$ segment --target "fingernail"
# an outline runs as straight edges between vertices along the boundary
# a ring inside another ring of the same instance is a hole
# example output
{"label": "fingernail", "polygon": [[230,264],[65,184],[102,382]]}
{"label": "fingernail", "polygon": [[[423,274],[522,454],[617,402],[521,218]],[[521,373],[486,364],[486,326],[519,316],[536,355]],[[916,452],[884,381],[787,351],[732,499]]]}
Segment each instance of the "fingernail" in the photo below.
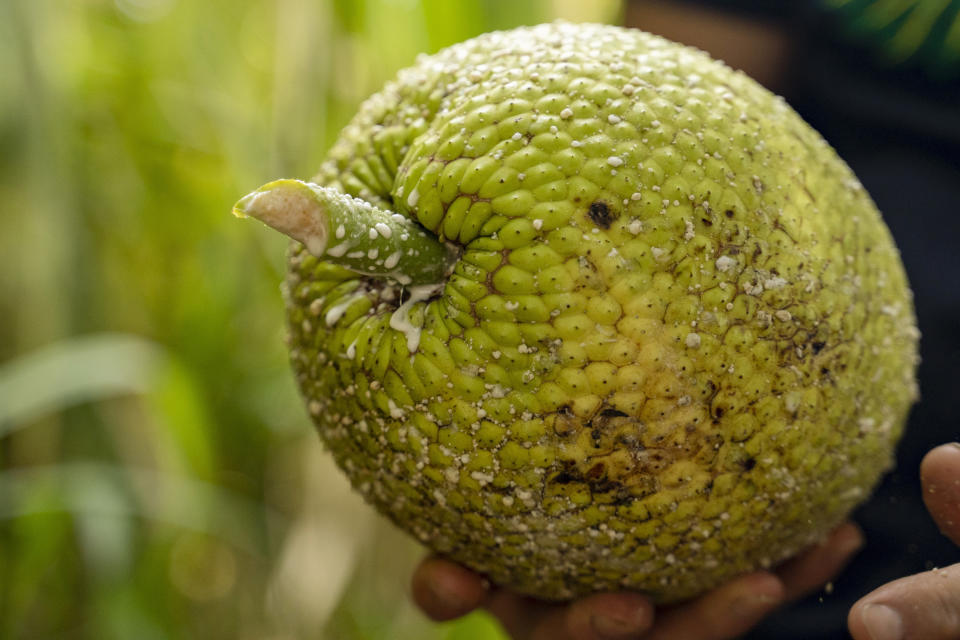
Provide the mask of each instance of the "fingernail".
{"label": "fingernail", "polygon": [[960,442],[949,442],[951,443],[946,443],[950,446],[960,449]]}
{"label": "fingernail", "polygon": [[614,616],[602,614],[596,614],[592,615],[590,620],[593,630],[602,637],[607,638],[621,638],[635,634],[645,628],[646,624],[646,617],[644,611],[636,610],[633,615],[623,616]]}
{"label": "fingernail", "polygon": [[904,636],[903,622],[898,612],[888,606],[880,604],[868,604],[862,609],[861,618],[871,640],[902,640]]}

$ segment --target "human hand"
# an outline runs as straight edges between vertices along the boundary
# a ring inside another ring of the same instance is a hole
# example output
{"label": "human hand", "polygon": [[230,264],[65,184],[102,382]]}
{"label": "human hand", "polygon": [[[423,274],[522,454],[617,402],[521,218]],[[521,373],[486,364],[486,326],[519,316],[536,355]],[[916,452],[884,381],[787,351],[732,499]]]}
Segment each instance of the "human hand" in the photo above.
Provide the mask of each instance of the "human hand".
{"label": "human hand", "polygon": [[[936,569],[896,580],[880,587],[862,598],[851,608],[848,618],[849,631],[855,640],[947,640],[960,638],[960,563],[941,569]],[[936,447],[925,456],[920,467],[922,494],[925,505],[942,532],[960,546],[960,445],[953,443]]]}
{"label": "human hand", "polygon": [[738,578],[696,599],[675,605],[658,608],[643,594],[628,592],[595,594],[569,603],[548,603],[490,586],[482,577],[455,563],[433,556],[424,559],[413,574],[412,591],[415,602],[428,616],[437,621],[452,620],[483,606],[496,617],[514,640],[608,640],[632,638],[659,640],[682,638],[690,640],[724,640],[744,634],[776,607],[818,589],[837,574],[863,543],[862,534],[856,524],[846,523],[837,528],[823,541],[772,571],[758,571]]}

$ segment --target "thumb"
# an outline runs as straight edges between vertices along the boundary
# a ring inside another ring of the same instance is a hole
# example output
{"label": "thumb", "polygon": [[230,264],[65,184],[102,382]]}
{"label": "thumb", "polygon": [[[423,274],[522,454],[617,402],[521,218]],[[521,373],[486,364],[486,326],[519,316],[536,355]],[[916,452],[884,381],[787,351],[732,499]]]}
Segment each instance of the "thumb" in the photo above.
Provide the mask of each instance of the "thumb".
{"label": "thumb", "polygon": [[[960,637],[960,563],[941,569],[937,569],[896,580],[881,587],[862,598],[851,608],[848,618],[849,629],[855,640],[948,640]],[[946,444],[933,449],[924,458],[920,470],[924,502],[941,531],[953,541],[960,544],[960,444]]]}
{"label": "thumb", "polygon": [[952,640],[960,637],[960,563],[941,569],[936,569],[897,580],[880,587],[860,600],[851,608],[848,618],[849,631],[855,640]]}

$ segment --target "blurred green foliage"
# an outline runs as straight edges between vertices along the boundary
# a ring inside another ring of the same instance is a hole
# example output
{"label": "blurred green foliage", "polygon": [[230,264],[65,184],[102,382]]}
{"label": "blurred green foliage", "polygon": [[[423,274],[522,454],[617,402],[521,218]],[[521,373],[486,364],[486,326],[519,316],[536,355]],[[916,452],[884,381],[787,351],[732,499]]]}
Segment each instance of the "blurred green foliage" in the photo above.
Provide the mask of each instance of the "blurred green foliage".
{"label": "blurred green foliage", "polygon": [[285,242],[279,235],[229,216],[232,202],[255,186],[278,176],[309,176],[358,103],[417,55],[487,31],[562,17],[573,20],[618,20],[619,2],[439,0],[4,0],[0,10],[0,638],[202,638],[473,639],[501,637],[494,623],[481,614],[447,625],[430,625],[408,602],[406,581],[422,550],[360,503],[321,450],[297,396],[284,353],[280,288]]}

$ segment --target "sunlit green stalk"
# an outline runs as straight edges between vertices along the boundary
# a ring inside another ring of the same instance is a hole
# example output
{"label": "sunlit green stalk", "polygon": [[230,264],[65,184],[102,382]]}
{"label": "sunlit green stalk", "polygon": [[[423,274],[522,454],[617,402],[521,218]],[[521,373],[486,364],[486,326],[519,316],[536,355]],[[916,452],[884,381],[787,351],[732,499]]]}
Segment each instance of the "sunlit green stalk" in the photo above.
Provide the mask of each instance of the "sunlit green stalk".
{"label": "sunlit green stalk", "polygon": [[311,254],[361,274],[392,279],[404,285],[438,284],[447,276],[454,257],[451,249],[412,220],[336,190],[297,180],[284,179],[268,183],[241,199],[234,207],[234,214],[241,217],[250,216],[302,243]]}

